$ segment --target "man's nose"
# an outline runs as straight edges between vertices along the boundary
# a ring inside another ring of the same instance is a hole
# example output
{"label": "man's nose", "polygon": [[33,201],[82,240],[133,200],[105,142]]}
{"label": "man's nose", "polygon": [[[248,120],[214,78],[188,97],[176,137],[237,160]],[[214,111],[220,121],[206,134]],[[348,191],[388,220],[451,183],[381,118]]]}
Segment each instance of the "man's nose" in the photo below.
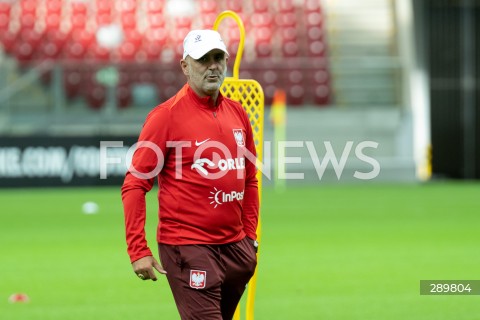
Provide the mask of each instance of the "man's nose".
{"label": "man's nose", "polygon": [[208,69],[213,70],[219,69],[218,68],[218,64],[214,62],[215,63],[212,63],[210,64]]}
{"label": "man's nose", "polygon": [[216,59],[212,59],[209,64],[208,68],[211,69],[218,69],[220,65],[220,62],[215,60]]}

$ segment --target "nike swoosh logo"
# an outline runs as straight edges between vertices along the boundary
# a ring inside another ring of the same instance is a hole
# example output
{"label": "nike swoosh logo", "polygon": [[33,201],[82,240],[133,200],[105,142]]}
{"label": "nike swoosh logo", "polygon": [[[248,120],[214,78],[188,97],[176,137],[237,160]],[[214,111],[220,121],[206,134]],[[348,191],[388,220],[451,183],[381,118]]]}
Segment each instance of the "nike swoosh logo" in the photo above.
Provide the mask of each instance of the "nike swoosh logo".
{"label": "nike swoosh logo", "polygon": [[201,145],[210,140],[210,138],[207,139],[203,141],[199,142],[196,140],[195,142],[195,146],[197,146],[197,147]]}

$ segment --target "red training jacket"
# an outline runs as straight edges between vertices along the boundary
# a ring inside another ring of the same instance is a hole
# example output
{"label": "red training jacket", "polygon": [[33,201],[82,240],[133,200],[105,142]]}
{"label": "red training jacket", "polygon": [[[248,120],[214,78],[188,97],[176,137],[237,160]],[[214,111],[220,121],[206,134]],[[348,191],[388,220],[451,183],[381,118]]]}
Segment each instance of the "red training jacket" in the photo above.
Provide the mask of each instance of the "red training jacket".
{"label": "red training jacket", "polygon": [[175,96],[152,110],[147,117],[140,135],[130,168],[126,175],[122,190],[126,229],[126,237],[129,255],[132,262],[152,254],[145,237],[145,223],[146,217],[145,194],[152,189],[155,177],[158,177],[159,222],[157,232],[157,242],[165,244],[175,245],[198,244],[223,244],[242,240],[246,236],[256,239],[259,205],[255,161],[256,154],[251,125],[246,113],[239,103],[219,95],[216,107],[210,97],[201,98],[186,84]]}

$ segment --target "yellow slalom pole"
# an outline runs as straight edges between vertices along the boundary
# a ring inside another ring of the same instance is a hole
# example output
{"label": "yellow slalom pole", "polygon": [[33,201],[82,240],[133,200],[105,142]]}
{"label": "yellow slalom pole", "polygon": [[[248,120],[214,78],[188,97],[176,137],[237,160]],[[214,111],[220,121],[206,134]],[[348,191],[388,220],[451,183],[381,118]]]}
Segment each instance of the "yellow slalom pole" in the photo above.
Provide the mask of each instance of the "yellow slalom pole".
{"label": "yellow slalom pole", "polygon": [[[227,77],[222,85],[221,90],[224,95],[232,99],[240,102],[247,113],[252,126],[255,143],[257,151],[257,168],[263,160],[263,140],[264,118],[264,95],[263,90],[259,83],[252,79],[239,79],[239,70],[245,42],[245,31],[243,22],[239,16],[233,11],[228,10],[221,13],[216,19],[213,29],[217,30],[222,20],[226,18],[232,18],[237,22],[240,33],[240,40],[233,68],[233,77]],[[247,320],[254,320],[254,307],[257,276],[256,271],[248,285],[245,318]],[[262,192],[262,173],[259,169],[257,173],[259,195],[260,201]],[[261,222],[259,218],[257,230],[257,239],[260,243],[261,237]],[[240,305],[238,305],[233,320],[240,320]]]}
{"label": "yellow slalom pole", "polygon": [[241,59],[243,54],[245,39],[245,30],[243,22],[239,16],[239,15],[234,12],[230,10],[226,10],[221,13],[216,19],[213,26],[213,30],[217,30],[222,20],[226,18],[233,18],[237,22],[240,34],[240,40],[234,65],[233,70],[233,78],[239,79],[239,71]]}

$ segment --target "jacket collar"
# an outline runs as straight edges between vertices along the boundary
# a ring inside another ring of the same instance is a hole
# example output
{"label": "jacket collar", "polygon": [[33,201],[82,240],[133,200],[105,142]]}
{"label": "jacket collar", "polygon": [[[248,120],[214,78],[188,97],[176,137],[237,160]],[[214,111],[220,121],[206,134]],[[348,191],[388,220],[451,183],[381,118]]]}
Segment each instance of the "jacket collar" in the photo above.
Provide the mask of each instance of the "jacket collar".
{"label": "jacket collar", "polygon": [[202,97],[198,96],[188,83],[185,85],[187,88],[187,93],[190,98],[197,102],[198,106],[205,108],[214,109],[218,107],[222,102],[224,98],[220,91],[219,94],[217,98],[216,104],[214,104],[213,100],[210,96],[204,97]]}

